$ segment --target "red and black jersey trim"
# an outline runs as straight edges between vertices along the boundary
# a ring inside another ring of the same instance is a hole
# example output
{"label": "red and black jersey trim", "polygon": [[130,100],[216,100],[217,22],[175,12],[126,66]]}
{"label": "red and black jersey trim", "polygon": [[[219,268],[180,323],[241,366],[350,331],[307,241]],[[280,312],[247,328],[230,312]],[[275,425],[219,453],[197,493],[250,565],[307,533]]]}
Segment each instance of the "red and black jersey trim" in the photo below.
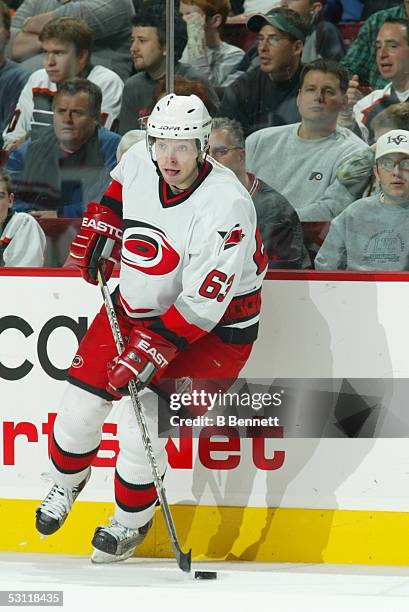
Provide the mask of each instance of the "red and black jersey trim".
{"label": "red and black jersey trim", "polygon": [[257,338],[259,325],[258,321],[244,328],[228,327],[235,323],[243,323],[249,321],[259,315],[261,308],[261,288],[241,296],[235,296],[231,301],[221,320],[216,326],[213,331],[222,341],[235,344],[245,344],[254,342]]}
{"label": "red and black jersey trim", "polygon": [[113,180],[110,184],[107,190],[103,196],[100,203],[110,209],[120,217],[122,217],[123,204],[122,203],[122,186],[117,180]]}
{"label": "red and black jersey trim", "polygon": [[259,324],[258,322],[245,328],[241,328],[227,327],[219,324],[211,331],[216,335],[224,342],[232,344],[248,344],[252,343],[257,339],[258,335]]}
{"label": "red and black jersey trim", "polygon": [[[251,320],[259,315],[261,308],[261,288],[241,296],[237,296],[232,299],[222,318],[212,331],[224,342],[236,344],[247,344],[255,341],[258,335],[258,321],[244,328],[230,327],[235,323],[243,323]],[[149,325],[149,328],[174,344],[180,351],[190,345],[208,332],[187,321],[174,305]]]}
{"label": "red and black jersey trim", "polygon": [[176,346],[178,350],[182,350],[186,348],[189,344],[188,340],[184,337],[179,335],[167,327],[166,326],[161,318],[162,317],[157,317],[153,323],[149,325],[149,329],[154,332],[161,336]]}
{"label": "red and black jersey trim", "polygon": [[233,297],[228,307],[218,325],[224,325],[233,323],[249,321],[260,313],[261,307],[261,288],[258,289],[245,295]]}
{"label": "red and black jersey trim", "polygon": [[[109,393],[104,389],[96,387],[90,385],[70,374],[67,377],[67,381],[77,387],[101,398],[110,401],[114,401],[116,398]],[[127,395],[127,393],[123,393],[123,395]]]}
{"label": "red and black jersey trim", "polygon": [[73,474],[78,473],[89,467],[98,453],[99,446],[89,452],[80,454],[78,453],[71,453],[64,450],[57,443],[53,435],[52,437],[50,451],[50,457],[52,462],[58,471],[65,474]]}
{"label": "red and black jersey trim", "polygon": [[174,194],[171,189],[171,188],[161,176],[159,178],[159,198],[163,208],[168,208],[176,206],[184,202],[190,197],[206,178],[209,175],[213,168],[211,164],[206,160],[201,167],[198,178],[195,181],[190,188],[178,194]]}
{"label": "red and black jersey trim", "polygon": [[116,470],[115,475],[115,499],[118,506],[124,511],[132,513],[140,512],[149,508],[157,502],[157,494],[156,489],[153,483],[141,484],[132,484],[125,481]]}
{"label": "red and black jersey trim", "polygon": [[171,342],[180,350],[184,349],[190,344],[194,342],[207,333],[206,331],[187,321],[174,305],[173,305],[152,324],[148,327]]}

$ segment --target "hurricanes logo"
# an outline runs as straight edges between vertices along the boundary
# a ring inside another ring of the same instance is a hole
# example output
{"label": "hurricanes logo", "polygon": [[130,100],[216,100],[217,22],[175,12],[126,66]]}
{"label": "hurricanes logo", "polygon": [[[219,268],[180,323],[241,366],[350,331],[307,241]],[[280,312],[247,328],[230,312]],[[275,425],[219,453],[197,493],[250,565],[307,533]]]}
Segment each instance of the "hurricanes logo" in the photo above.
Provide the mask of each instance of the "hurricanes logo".
{"label": "hurricanes logo", "polygon": [[312,172],[309,178],[309,180],[314,180],[321,181],[323,177],[323,174],[320,172]]}
{"label": "hurricanes logo", "polygon": [[171,273],[177,268],[180,262],[180,255],[167,237],[164,231],[159,228],[149,225],[141,223],[136,223],[131,227],[127,228],[124,232],[122,255],[121,259],[124,264],[145,274],[152,276],[163,276]]}
{"label": "hurricanes logo", "polygon": [[238,223],[230,231],[226,232],[218,231],[219,235],[223,238],[223,242],[221,246],[220,251],[229,249],[237,245],[242,241],[245,236],[241,227]]}
{"label": "hurricanes logo", "polygon": [[399,136],[394,137],[388,136],[388,141],[387,139],[388,144],[392,143],[392,142],[396,144],[397,146],[401,144],[403,142],[407,142],[407,138],[405,135],[401,134],[397,135]]}

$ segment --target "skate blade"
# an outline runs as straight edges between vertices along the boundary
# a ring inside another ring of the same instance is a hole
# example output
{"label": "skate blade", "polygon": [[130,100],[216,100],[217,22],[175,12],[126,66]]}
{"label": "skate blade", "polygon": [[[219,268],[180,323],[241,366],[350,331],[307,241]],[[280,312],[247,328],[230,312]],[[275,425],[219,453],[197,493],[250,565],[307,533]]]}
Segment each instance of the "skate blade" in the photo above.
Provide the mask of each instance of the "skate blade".
{"label": "skate blade", "polygon": [[91,562],[96,564],[103,563],[113,563],[123,561],[131,557],[133,554],[136,547],[135,548],[120,555],[113,555],[99,550],[94,548],[91,557]]}

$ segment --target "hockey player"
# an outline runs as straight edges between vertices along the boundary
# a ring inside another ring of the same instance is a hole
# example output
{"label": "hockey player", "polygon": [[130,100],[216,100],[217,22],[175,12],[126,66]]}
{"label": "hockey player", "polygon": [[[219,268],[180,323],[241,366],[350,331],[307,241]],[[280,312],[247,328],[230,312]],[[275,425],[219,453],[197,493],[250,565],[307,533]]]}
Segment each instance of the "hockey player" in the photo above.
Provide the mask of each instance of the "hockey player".
{"label": "hockey player", "polygon": [[[256,225],[256,214],[250,196],[231,171],[206,158],[211,125],[210,115],[199,97],[168,94],[157,103],[148,120],[147,143],[139,142],[128,150],[112,173],[113,180],[100,204],[90,203],[84,217],[80,233],[73,242],[71,252],[86,281],[96,284],[96,264],[108,239],[115,243],[105,271],[108,278],[122,247],[120,281],[113,297],[126,348],[118,358],[105,308],[97,315],[80,345],[69,372],[69,381],[54,428],[51,446],[51,469],[55,484],[37,511],[36,527],[42,534],[51,534],[61,527],[74,501],[90,477],[90,466],[98,451],[102,425],[112,407],[112,401],[120,398],[130,380],[134,378],[142,391],[141,401],[160,471],[164,475],[167,463],[166,439],[157,437],[157,390],[169,392],[168,381],[189,378],[192,385],[204,378],[221,390],[224,380],[236,378],[249,357],[258,330],[261,284],[268,263]],[[131,403],[125,401],[126,409],[117,428],[120,447],[115,474],[115,515],[109,525],[97,527],[93,541],[93,562],[119,561],[131,556],[137,544],[142,541],[152,522],[157,496]]]}

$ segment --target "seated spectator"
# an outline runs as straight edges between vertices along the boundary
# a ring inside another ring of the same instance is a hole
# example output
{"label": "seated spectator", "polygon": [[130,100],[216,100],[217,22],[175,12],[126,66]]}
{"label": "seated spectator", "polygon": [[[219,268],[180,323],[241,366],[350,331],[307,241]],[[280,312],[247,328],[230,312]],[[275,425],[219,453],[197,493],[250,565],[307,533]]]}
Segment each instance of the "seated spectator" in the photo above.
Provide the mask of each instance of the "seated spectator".
{"label": "seated spectator", "polygon": [[14,112],[17,101],[24,86],[30,74],[19,65],[5,57],[5,49],[10,37],[10,25],[11,21],[8,8],[4,2],[0,0],[0,90],[1,94],[0,99],[0,150],[3,145],[2,134]]}
{"label": "seated spectator", "polygon": [[283,8],[278,8],[265,15],[256,15],[250,18],[246,27],[251,31],[257,32],[258,50],[260,65],[246,72],[225,89],[219,114],[239,121],[243,127],[245,135],[268,126],[277,126],[295,122],[299,117],[296,101],[301,71],[301,57],[307,29],[300,16],[293,11]]}
{"label": "seated spectator", "polygon": [[[145,0],[133,20],[131,54],[137,73],[127,80],[124,88],[119,123],[119,131],[122,135],[130,130],[143,128],[156,100],[155,91],[159,81],[166,76],[166,17],[163,5],[155,0]],[[186,25],[179,13],[175,11],[174,22],[174,44],[175,73],[189,79],[204,82],[207,87],[214,106],[218,107],[219,100],[214,88],[210,86],[206,78],[197,70],[190,66],[179,61],[187,42]]]}
{"label": "seated spectator", "polygon": [[347,128],[337,127],[338,114],[345,104],[348,79],[347,71],[339,64],[330,60],[317,60],[304,66],[301,77],[298,106],[302,120],[298,123],[286,126],[268,128],[252,134],[246,141],[247,168],[282,193],[296,209],[301,221],[323,221],[332,219],[355,199],[335,178],[339,166],[358,151],[368,146]]}
{"label": "seated spectator", "polygon": [[379,30],[376,42],[376,60],[381,76],[387,80],[388,84],[382,89],[376,89],[360,100],[359,82],[356,78],[351,80],[347,91],[348,101],[348,107],[339,115],[339,124],[352,129],[371,145],[374,141],[374,136],[372,128],[372,120],[383,110],[391,105],[409,100],[409,19],[387,19]]}
{"label": "seated spectator", "polygon": [[0,171],[0,267],[4,266],[23,267],[43,267],[46,247],[46,238],[42,229],[36,220],[29,214],[22,212],[17,212],[12,209],[13,200],[14,196],[11,187],[11,181],[8,175]]}
{"label": "seated spectator", "polygon": [[245,145],[242,127],[236,120],[225,118],[215,118],[212,123],[212,130],[209,143],[209,154],[217,161],[232,170],[251,195],[257,214],[257,223],[264,246],[268,255],[270,268],[302,268],[303,254],[303,237],[301,224],[295,210],[281,194],[253,174],[246,172]]}
{"label": "seated spectator", "polygon": [[306,0],[282,0],[282,6],[286,7],[298,13],[304,21],[308,27],[308,32],[304,44],[302,59],[303,64],[320,58],[329,59],[340,61],[345,54],[345,46],[340,33],[336,26],[330,22],[323,19],[323,9],[324,1]]}
{"label": "seated spectator", "polygon": [[227,19],[229,8],[229,0],[187,0],[179,5],[180,14],[186,23],[188,40],[187,45],[182,54],[181,61],[194,67],[202,72],[214,87],[225,86],[228,82],[228,77],[233,71],[241,60],[244,54],[243,50],[221,40],[220,31]]}
{"label": "seated spectator", "polygon": [[53,127],[47,128],[36,141],[29,139],[9,156],[7,168],[12,176],[14,189],[16,195],[14,209],[28,211],[37,216],[81,217],[87,201],[99,201],[110,181],[110,172],[116,164],[116,151],[120,140],[119,136],[98,125],[102,97],[101,90],[93,83],[85,79],[72,79],[61,84],[53,102]]}
{"label": "seated spectator", "polygon": [[378,271],[409,270],[409,131],[393,130],[380,137],[376,144],[376,161],[375,172],[381,187],[381,193],[356,201],[332,221],[328,234],[315,260],[315,267],[319,270],[332,270],[341,269],[367,271],[371,270]]}
{"label": "seated spectator", "polygon": [[131,74],[132,67],[128,52],[131,27],[131,21],[134,11],[132,0],[116,0],[112,1],[100,0],[24,0],[12,20],[12,38],[11,49],[12,57],[15,61],[23,62],[23,66],[31,72],[42,68],[42,46],[39,37],[45,25],[56,18],[67,17],[85,20],[93,33],[93,44],[91,62],[95,65],[101,65],[114,71],[124,80]]}
{"label": "seated spectator", "polygon": [[34,141],[45,128],[52,124],[52,101],[59,86],[64,81],[75,77],[86,78],[97,85],[102,90],[102,112],[101,121],[106,128],[111,128],[119,113],[123,88],[123,82],[117,74],[107,68],[90,64],[90,52],[92,41],[92,31],[84,21],[71,18],[61,18],[48,23],[39,36],[43,48],[44,68],[33,73],[24,88],[18,101],[15,113],[3,135],[6,150],[16,148],[29,134]]}
{"label": "seated spectator", "polygon": [[[300,15],[307,27],[307,32],[304,43],[301,59],[302,63],[307,63],[319,58],[330,59],[338,61],[345,55],[345,46],[340,33],[337,27],[331,23],[322,19],[324,1],[316,2],[313,0],[281,0],[282,6],[294,11]],[[260,65],[257,53],[257,44],[254,44],[246,53],[243,59],[238,66],[236,71],[231,78],[236,78],[249,69]]]}
{"label": "seated spectator", "polygon": [[375,56],[376,54],[376,40],[380,29],[386,20],[391,19],[409,18],[409,3],[405,0],[401,0],[399,5],[386,10],[379,11],[367,19],[362,26],[358,36],[349,48],[341,63],[347,68],[351,77],[356,75],[362,85],[369,84],[372,88],[379,89],[385,87],[387,81],[380,75]]}
{"label": "seated spectator", "polygon": [[[380,190],[373,172],[375,159],[375,145],[373,145],[367,149],[363,149],[340,165],[337,172],[337,179],[348,189],[355,199],[365,196],[371,195]],[[392,130],[409,130],[409,103],[405,102],[392,105],[377,114],[372,123],[375,144],[380,136]]]}

